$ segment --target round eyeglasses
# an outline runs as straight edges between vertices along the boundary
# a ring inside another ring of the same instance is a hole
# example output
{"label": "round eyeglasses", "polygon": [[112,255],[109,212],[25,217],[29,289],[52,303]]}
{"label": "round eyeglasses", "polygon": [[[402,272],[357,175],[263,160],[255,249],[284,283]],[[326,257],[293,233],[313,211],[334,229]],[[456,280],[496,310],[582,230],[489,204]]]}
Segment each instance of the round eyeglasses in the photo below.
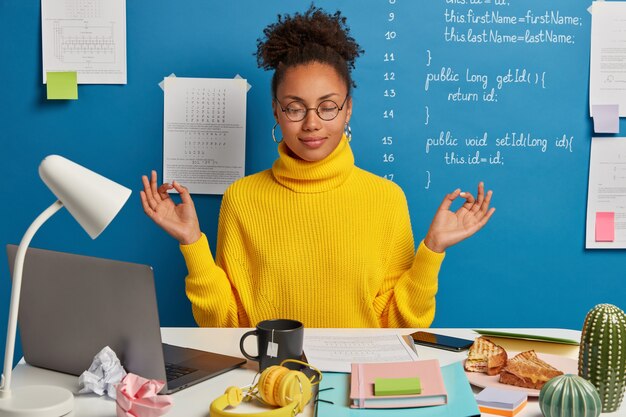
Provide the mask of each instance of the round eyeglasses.
{"label": "round eyeglasses", "polygon": [[325,100],[319,103],[317,107],[313,108],[308,108],[300,101],[291,101],[284,109],[279,100],[275,99],[282,111],[290,121],[297,122],[304,120],[309,110],[314,110],[320,119],[326,121],[330,121],[336,118],[341,110],[342,110],[349,96],[347,94],[340,107],[336,102],[329,100]]}

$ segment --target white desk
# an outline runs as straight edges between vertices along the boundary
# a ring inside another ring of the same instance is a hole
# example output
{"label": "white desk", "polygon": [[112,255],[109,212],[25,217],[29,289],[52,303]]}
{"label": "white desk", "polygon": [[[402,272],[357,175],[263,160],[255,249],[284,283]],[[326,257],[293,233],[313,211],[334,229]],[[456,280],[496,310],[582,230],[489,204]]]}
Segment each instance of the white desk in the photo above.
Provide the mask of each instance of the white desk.
{"label": "white desk", "polygon": [[[256,362],[249,362],[242,368],[231,371],[194,386],[173,394],[174,406],[167,416],[204,417],[208,416],[209,405],[212,400],[223,393],[225,388],[232,385],[245,386],[251,383],[258,369]],[[162,336],[163,342],[237,356],[241,356],[239,349],[239,339],[244,332],[251,329],[235,328],[162,328]],[[48,384],[62,386],[76,393],[78,389],[78,377],[44,370],[30,366],[21,361],[16,367],[13,374],[13,386],[36,384]],[[115,416],[115,401],[108,399],[92,395],[76,395],[73,416],[106,417]],[[417,346],[417,350],[421,359],[438,358],[443,365],[464,359],[467,352],[457,353]],[[509,330],[524,333],[532,333],[578,340],[580,336],[580,331],[557,329],[498,329],[505,331]],[[393,333],[408,334],[418,329],[332,329],[338,332],[350,332]],[[471,339],[477,336],[473,331],[466,329],[428,329],[433,332]],[[527,407],[517,416],[524,417],[542,417],[536,399],[530,399]],[[614,417],[626,417],[626,404],[622,404],[621,408],[617,412],[603,415]],[[253,406],[243,405],[232,411],[254,411]],[[314,416],[313,407],[309,406],[300,416]],[[315,334],[319,329],[306,329],[307,334]],[[323,328],[324,333],[330,331]]]}

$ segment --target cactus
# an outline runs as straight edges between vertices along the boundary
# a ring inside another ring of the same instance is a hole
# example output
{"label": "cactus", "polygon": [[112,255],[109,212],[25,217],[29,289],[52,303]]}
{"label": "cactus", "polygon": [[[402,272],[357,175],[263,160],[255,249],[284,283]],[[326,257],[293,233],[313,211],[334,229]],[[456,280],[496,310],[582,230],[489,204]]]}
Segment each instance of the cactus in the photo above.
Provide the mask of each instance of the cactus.
{"label": "cactus", "polygon": [[568,374],[558,376],[548,381],[542,388],[539,395],[539,403],[541,411],[545,417],[598,417],[601,412],[601,401],[595,386],[585,379],[575,375]]}
{"label": "cactus", "polygon": [[582,331],[579,356],[578,369],[579,375],[592,383],[598,391],[602,404],[602,413],[613,412],[619,408],[623,398],[626,385],[626,314],[616,306],[609,304],[601,304],[594,307],[586,316]]}

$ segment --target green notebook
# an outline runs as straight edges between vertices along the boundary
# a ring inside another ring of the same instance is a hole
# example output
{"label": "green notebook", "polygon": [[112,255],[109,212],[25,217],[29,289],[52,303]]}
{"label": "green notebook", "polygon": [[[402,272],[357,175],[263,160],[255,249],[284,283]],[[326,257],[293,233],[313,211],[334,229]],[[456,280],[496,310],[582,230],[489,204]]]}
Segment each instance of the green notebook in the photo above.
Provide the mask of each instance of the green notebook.
{"label": "green notebook", "polygon": [[473,331],[481,335],[486,336],[500,337],[505,338],[518,339],[538,341],[563,344],[574,345],[579,345],[579,341],[568,339],[551,337],[538,335],[524,334],[508,332],[497,331],[477,329],[473,329]]}
{"label": "green notebook", "polygon": [[375,378],[374,383],[374,392],[375,396],[407,395],[414,394],[421,394],[421,385],[419,377],[413,377],[411,378]]}

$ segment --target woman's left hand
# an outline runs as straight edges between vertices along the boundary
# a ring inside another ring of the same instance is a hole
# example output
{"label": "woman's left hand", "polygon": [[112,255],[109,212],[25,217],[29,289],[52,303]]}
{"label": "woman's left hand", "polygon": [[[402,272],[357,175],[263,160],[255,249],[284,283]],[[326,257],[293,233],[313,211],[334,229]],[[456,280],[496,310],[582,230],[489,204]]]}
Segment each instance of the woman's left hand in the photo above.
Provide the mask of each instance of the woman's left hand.
{"label": "woman's left hand", "polygon": [[[424,242],[427,247],[435,252],[443,252],[449,247],[471,236],[483,227],[488,221],[495,211],[495,208],[489,208],[492,195],[493,194],[491,190],[485,194],[483,181],[478,184],[478,192],[476,200],[470,192],[461,192],[460,188],[446,196],[438,209],[427,234]],[[450,207],[455,199],[460,196],[467,201],[455,212],[451,211]]]}

